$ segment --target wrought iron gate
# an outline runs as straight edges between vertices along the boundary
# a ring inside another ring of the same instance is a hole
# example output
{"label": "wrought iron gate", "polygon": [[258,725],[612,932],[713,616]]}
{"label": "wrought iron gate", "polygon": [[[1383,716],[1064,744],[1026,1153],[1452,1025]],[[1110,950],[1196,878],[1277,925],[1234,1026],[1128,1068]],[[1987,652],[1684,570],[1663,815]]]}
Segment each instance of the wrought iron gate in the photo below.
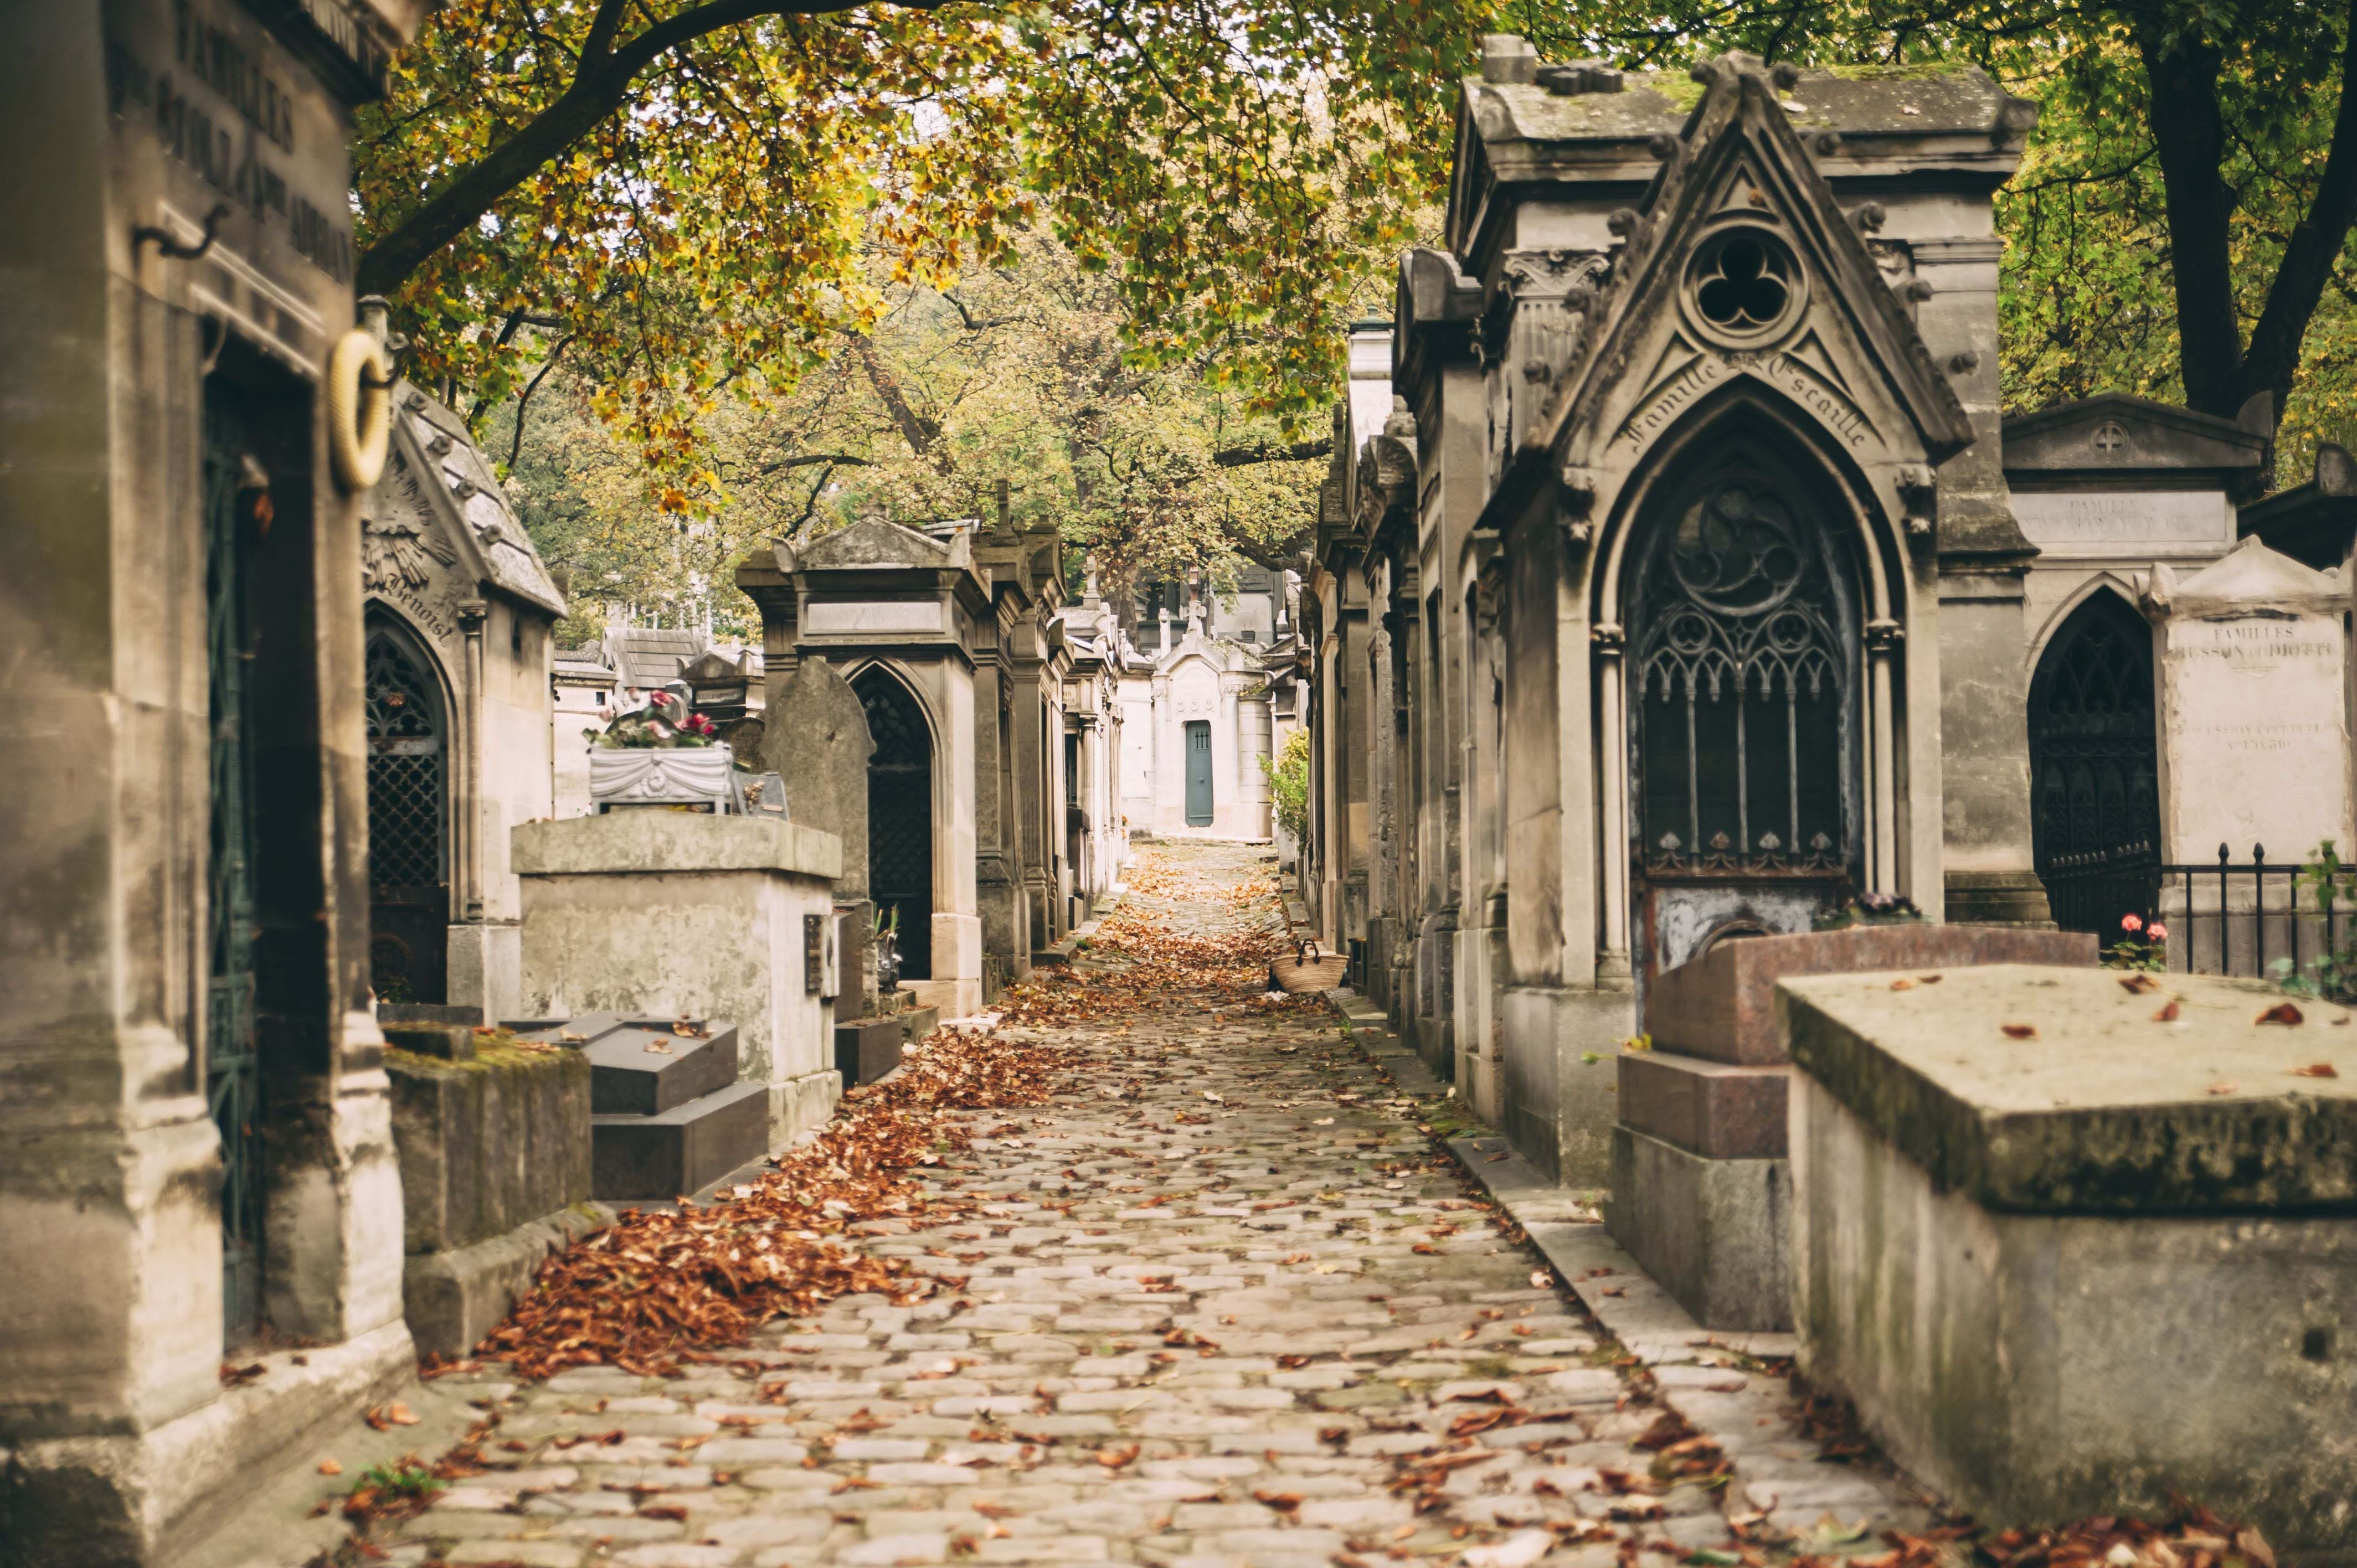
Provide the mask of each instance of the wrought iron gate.
{"label": "wrought iron gate", "polygon": [[2093,931],[2111,940],[2124,914],[2146,914],[2142,901],[2158,854],[2157,743],[2149,629],[2137,614],[2115,594],[2099,591],[2075,610],[2041,658],[2031,688],[2029,710],[2035,865],[2049,886],[2057,921],[2063,929]]}
{"label": "wrought iron gate", "polygon": [[446,852],[446,731],[437,685],[420,654],[388,627],[372,627],[366,649],[366,720],[368,738],[372,984],[382,1001],[439,1004],[446,1000],[449,901]]}
{"label": "wrought iron gate", "polygon": [[903,979],[931,979],[930,940],[932,908],[931,746],[930,732],[911,693],[892,675],[871,669],[855,683],[865,710],[874,746],[868,771],[868,822],[870,895],[880,911],[898,918],[898,942]]}
{"label": "wrought iron gate", "polygon": [[257,1052],[255,948],[257,913],[253,882],[253,753],[247,706],[253,636],[249,593],[248,541],[268,488],[252,482],[236,403],[221,387],[208,386],[204,412],[203,501],[207,560],[210,815],[210,950],[205,1082],[222,1151],[221,1220],[225,1337],[232,1344],[257,1333],[261,1323],[262,1187],[260,1075]]}

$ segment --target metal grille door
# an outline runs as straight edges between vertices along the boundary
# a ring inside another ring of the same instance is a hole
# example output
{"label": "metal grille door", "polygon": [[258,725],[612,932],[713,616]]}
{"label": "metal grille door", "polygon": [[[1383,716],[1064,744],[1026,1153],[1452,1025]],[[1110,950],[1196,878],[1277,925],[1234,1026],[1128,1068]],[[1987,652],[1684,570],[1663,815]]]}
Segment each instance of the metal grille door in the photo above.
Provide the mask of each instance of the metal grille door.
{"label": "metal grille door", "polygon": [[216,386],[206,396],[203,473],[207,568],[210,745],[210,919],[205,1084],[222,1151],[221,1213],[225,1337],[231,1345],[253,1337],[261,1326],[262,1190],[261,1111],[255,1006],[253,779],[248,687],[253,646],[246,549],[266,487],[248,483],[241,424],[232,400]]}
{"label": "metal grille door", "polygon": [[875,746],[868,768],[870,895],[880,911],[897,915],[902,979],[931,979],[930,941],[933,888],[931,746],[930,731],[911,693],[895,678],[882,671],[869,671],[856,682]]}
{"label": "metal grille door", "polygon": [[448,889],[446,864],[446,732],[439,693],[421,653],[390,628],[377,627],[368,639],[366,670],[372,984],[382,1001],[439,1003],[446,1001]]}
{"label": "metal grille door", "polygon": [[[2032,685],[2029,715],[2036,865],[2042,877],[2071,872],[2072,896],[2054,904],[2058,923],[2111,938],[2123,913],[2141,914],[2159,840],[2157,779],[2157,737],[2149,627],[2116,595],[2098,591],[2074,612],[2041,657]],[[2119,877],[2101,884],[2089,879],[2088,868],[2100,863],[2120,868]]]}

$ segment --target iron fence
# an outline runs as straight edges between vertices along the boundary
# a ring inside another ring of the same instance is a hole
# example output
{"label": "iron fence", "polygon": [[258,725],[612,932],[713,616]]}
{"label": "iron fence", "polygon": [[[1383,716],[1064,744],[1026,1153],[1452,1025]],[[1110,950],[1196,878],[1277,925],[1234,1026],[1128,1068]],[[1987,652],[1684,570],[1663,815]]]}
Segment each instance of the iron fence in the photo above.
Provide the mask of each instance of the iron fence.
{"label": "iron fence", "polygon": [[2222,843],[2214,865],[2159,862],[2151,845],[2139,843],[2096,853],[2057,858],[2043,877],[2058,927],[2094,933],[2106,950],[2128,934],[2123,921],[2133,915],[2147,932],[2156,921],[2166,930],[2167,967],[2178,972],[2266,978],[2315,974],[2320,962],[2339,955],[2357,934],[2357,866],[2341,868],[2329,878],[2311,874],[2298,862],[2269,863],[2263,845],[2254,844],[2249,861],[2233,861],[2230,846]]}

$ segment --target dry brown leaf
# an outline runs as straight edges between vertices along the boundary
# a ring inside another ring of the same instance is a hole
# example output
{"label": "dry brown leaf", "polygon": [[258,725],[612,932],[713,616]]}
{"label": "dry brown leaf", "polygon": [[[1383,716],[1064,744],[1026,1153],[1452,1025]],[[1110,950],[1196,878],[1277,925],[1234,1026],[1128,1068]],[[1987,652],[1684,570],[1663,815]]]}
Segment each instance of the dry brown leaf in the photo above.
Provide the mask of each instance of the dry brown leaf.
{"label": "dry brown leaf", "polygon": [[1916,980],[1902,976],[1890,983],[1889,989],[1895,992],[1915,989],[1918,983]]}
{"label": "dry brown leaf", "polygon": [[343,1475],[343,1467],[338,1460],[331,1457],[321,1461],[317,1467],[317,1473],[323,1476],[333,1477]]}
{"label": "dry brown leaf", "polygon": [[2331,1063],[2317,1063],[2291,1069],[2291,1076],[2316,1079],[2337,1079],[2340,1075]]}
{"label": "dry brown leaf", "polygon": [[2238,1085],[2232,1081],[2220,1081],[2211,1085],[2208,1090],[2208,1093],[2213,1096],[2222,1096],[2234,1094],[2238,1090]]}
{"label": "dry brown leaf", "polygon": [[1097,1464],[1110,1470],[1118,1470],[1133,1463],[1141,1452],[1141,1445],[1135,1442],[1117,1448],[1111,1445],[1099,1450],[1094,1457]]}
{"label": "dry brown leaf", "polygon": [[2034,1025],[2018,1023],[2001,1025],[2001,1032],[2009,1038],[2019,1039],[2038,1038],[2038,1030]]}
{"label": "dry brown leaf", "polygon": [[2254,1022],[2258,1025],[2271,1024],[2287,1026],[2297,1026],[2304,1023],[2304,1016],[2298,1008],[2288,1000],[2277,1004],[2261,1013]]}
{"label": "dry brown leaf", "polygon": [[2172,998],[2152,1015],[2152,1021],[2159,1023],[2171,1023],[2179,1020],[2181,1014],[2181,1005],[2179,999]]}
{"label": "dry brown leaf", "polygon": [[2143,994],[2157,991],[2160,984],[2149,973],[2137,972],[2120,978],[2119,984],[2132,994]]}

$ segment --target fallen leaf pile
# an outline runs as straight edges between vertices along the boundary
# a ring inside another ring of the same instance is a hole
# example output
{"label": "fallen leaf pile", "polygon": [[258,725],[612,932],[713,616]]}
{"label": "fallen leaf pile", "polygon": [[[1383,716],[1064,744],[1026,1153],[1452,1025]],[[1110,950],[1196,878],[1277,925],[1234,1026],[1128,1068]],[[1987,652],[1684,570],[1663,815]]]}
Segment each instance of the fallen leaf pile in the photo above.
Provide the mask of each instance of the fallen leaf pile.
{"label": "fallen leaf pile", "polygon": [[2274,1552],[2257,1530],[2227,1525],[2204,1508],[2194,1507],[2163,1525],[2129,1518],[2093,1518],[2063,1528],[2039,1530],[2013,1530],[1984,1535],[1970,1526],[1954,1526],[1914,1535],[1890,1530],[1879,1538],[1889,1550],[1879,1553],[1804,1554],[1793,1556],[1790,1568],[1955,1568],[1968,1544],[1972,1561],[2016,1568],[2276,1568]]}
{"label": "fallen leaf pile", "polygon": [[872,1221],[936,1223],[944,1213],[971,1208],[971,1200],[929,1193],[909,1173],[967,1144],[971,1134],[953,1112],[1046,1102],[1058,1055],[1037,1045],[936,1030],[891,1080],[851,1091],[816,1139],[779,1157],[775,1169],[719,1201],[674,1212],[627,1211],[617,1224],[544,1262],[534,1290],[476,1352],[480,1359],[506,1360],[520,1377],[537,1380],[575,1365],[610,1364],[641,1375],[673,1375],[693,1353],[745,1345],[757,1326],[780,1315],[807,1313],[845,1294],[877,1293],[903,1305],[939,1289],[942,1283],[901,1260],[869,1257],[847,1243],[848,1235]]}

